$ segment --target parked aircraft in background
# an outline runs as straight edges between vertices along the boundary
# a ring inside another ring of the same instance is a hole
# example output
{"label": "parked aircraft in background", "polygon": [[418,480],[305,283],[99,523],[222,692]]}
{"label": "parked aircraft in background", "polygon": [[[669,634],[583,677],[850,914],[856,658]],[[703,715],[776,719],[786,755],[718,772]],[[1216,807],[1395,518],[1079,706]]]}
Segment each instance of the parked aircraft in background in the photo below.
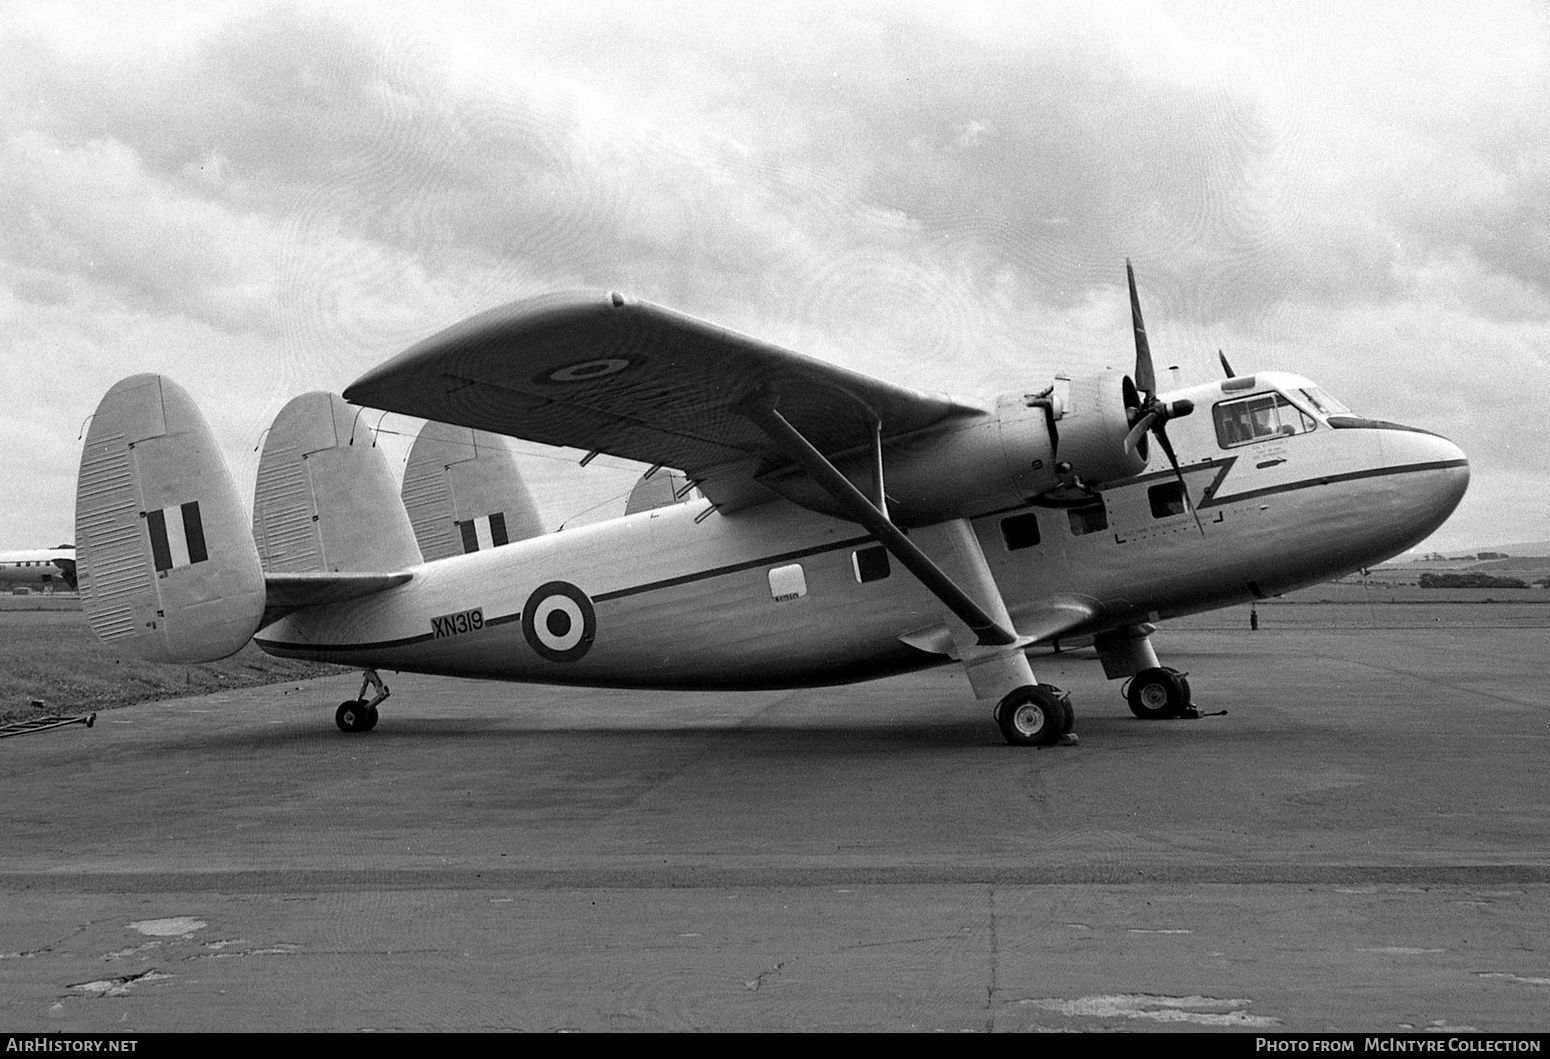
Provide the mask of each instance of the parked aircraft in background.
{"label": "parked aircraft in background", "polygon": [[[337,394],[303,394],[279,413],[261,457],[251,526],[209,428],[186,393],[162,375],[125,378],[102,399],[83,450],[76,517],[84,611],[101,639],[147,658],[186,662],[223,658],[254,638],[270,654],[363,666],[362,694],[335,712],[341,730],[370,730],[386,693],[375,669],[590,686],[716,690],[829,685],[957,663],[1011,744],[1049,745],[1073,726],[1069,696],[1035,678],[1028,655],[1054,644],[1092,643],[1108,678],[1127,678],[1130,710],[1146,719],[1190,713],[1190,681],[1160,662],[1150,640],[1156,621],[1273,595],[1370,565],[1419,543],[1447,518],[1466,490],[1469,464],[1455,444],[1430,432],[1356,415],[1308,379],[1281,371],[1239,375],[1160,394],[1131,274],[1136,370],[1054,376],[983,403],[916,391],[833,366],[618,293],[565,293],[516,302],[454,325],[371,371]],[[672,485],[642,488],[626,517],[562,533],[512,532],[515,464],[460,475],[439,455],[400,490],[346,401],[428,419],[437,445],[478,447],[482,431],[635,460]]]}
{"label": "parked aircraft in background", "polygon": [[76,552],[72,545],[62,544],[53,548],[0,552],[0,583],[18,585],[56,587],[62,584],[73,592],[77,587]]}

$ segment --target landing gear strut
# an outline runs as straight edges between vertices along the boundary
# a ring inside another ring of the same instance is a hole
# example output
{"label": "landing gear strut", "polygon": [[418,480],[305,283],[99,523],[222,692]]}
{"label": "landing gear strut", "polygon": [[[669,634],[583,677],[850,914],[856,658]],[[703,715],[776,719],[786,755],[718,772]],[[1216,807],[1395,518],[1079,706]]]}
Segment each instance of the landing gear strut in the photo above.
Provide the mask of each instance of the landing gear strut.
{"label": "landing gear strut", "polygon": [[1052,685],[1038,684],[1016,688],[1000,700],[994,711],[994,717],[1008,744],[1024,746],[1050,746],[1072,730],[1074,715],[1068,695]]}
{"label": "landing gear strut", "polygon": [[[363,682],[357,699],[341,703],[336,712],[336,724],[343,732],[364,732],[374,728],[379,720],[378,705],[388,697],[390,692],[374,669],[366,669],[363,675]],[[375,689],[372,699],[368,701],[365,697],[367,687]]]}
{"label": "landing gear strut", "polygon": [[1126,691],[1126,698],[1133,714],[1142,719],[1160,719],[1199,716],[1192,702],[1190,683],[1185,675],[1170,667],[1152,667],[1137,673],[1132,679]]}

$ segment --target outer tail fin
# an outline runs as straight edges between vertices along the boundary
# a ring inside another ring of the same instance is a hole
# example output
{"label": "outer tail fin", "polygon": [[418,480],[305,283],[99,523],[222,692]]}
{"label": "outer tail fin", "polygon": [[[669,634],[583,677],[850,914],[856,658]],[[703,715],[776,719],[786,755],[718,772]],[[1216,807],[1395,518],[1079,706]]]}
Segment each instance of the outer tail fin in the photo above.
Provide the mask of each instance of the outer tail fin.
{"label": "outer tail fin", "polygon": [[625,515],[629,515],[642,511],[651,510],[685,502],[691,493],[698,495],[682,473],[674,471],[659,470],[654,473],[648,472],[637,481],[626,501]]}
{"label": "outer tail fin", "polygon": [[429,561],[536,537],[544,533],[534,501],[518,469],[514,455],[499,437],[480,430],[428,421],[421,430],[408,456],[401,493],[422,556]]}
{"label": "outer tail fin", "polygon": [[336,395],[316,391],[293,398],[277,416],[267,436],[257,473],[252,530],[265,573],[343,572],[393,573],[418,564],[420,557],[409,520],[400,504],[387,461],[366,427],[355,428],[358,412]]}
{"label": "outer tail fin", "polygon": [[97,638],[150,661],[193,663],[220,659],[240,650],[258,628],[265,602],[264,580],[240,498],[210,428],[188,394],[164,375],[144,374],[121,380],[102,398],[85,441],[78,480],[76,520],[77,572],[83,610]]}

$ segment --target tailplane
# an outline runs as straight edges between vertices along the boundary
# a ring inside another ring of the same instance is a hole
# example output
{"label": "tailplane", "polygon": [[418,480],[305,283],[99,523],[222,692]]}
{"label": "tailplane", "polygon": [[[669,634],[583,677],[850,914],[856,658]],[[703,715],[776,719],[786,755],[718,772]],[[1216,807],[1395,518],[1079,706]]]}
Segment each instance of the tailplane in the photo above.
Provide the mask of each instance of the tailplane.
{"label": "tailplane", "polygon": [[498,436],[469,428],[427,421],[412,446],[405,469],[401,494],[422,557],[428,561],[499,546],[542,535],[544,530],[531,494],[522,478],[514,455]]}
{"label": "tailplane", "polygon": [[99,404],[86,439],[79,472],[76,517],[77,574],[83,610],[97,638],[144,659],[161,662],[198,663],[226,657],[245,645],[259,626],[265,603],[264,577],[239,495],[209,426],[187,393],[164,375],[144,374],[124,379],[110,389]]}

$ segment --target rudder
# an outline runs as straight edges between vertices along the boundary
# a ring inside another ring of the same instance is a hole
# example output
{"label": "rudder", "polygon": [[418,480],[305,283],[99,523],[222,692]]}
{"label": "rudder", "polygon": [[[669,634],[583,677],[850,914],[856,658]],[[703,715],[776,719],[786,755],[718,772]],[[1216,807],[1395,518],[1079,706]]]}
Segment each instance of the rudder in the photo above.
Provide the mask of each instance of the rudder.
{"label": "rudder", "polygon": [[265,603],[265,582],[240,498],[209,425],[185,390],[163,375],[145,374],[122,379],[102,397],[85,440],[78,479],[76,514],[77,574],[83,612],[99,640],[151,661],[189,663],[213,661],[241,650],[259,626]]}

